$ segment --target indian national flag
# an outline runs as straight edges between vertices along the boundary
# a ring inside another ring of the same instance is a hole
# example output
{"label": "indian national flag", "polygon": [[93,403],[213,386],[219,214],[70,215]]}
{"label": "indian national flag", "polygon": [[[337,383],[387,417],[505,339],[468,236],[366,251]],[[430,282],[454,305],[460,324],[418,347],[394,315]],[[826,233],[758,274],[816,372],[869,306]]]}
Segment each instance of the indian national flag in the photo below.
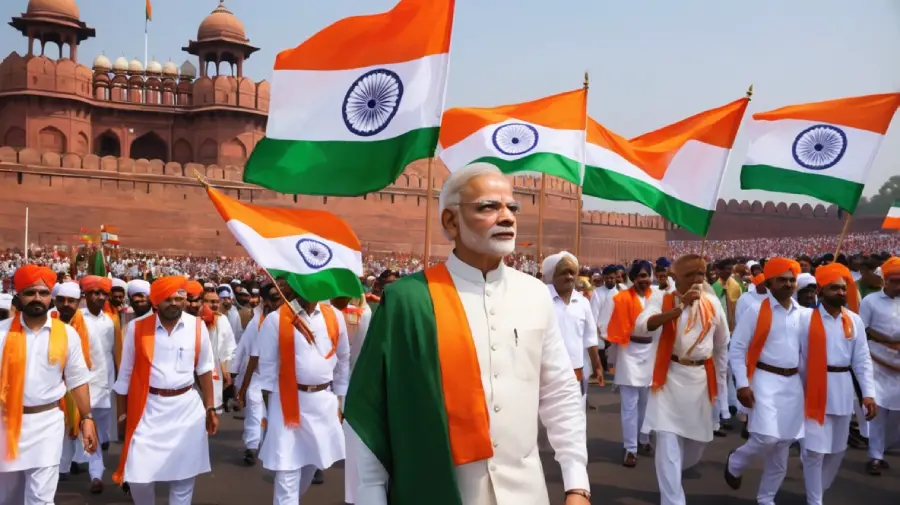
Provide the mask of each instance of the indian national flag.
{"label": "indian national flag", "polygon": [[446,84],[454,0],[401,0],[392,10],[381,14],[345,18],[324,29],[296,48],[283,51],[277,55],[271,87],[270,107],[266,135],[255,147],[245,167],[244,181],[285,193],[348,196],[357,196],[382,189],[395,181],[409,163],[432,156],[436,148]]}
{"label": "indian national flag", "polygon": [[487,162],[495,165],[507,174],[524,171],[535,171],[565,179],[577,185],[581,185],[581,169],[584,157],[587,90],[579,89],[530,102],[490,108],[451,108],[444,113],[440,136],[442,150],[440,157],[451,172],[476,162]]}
{"label": "indian national flag", "polygon": [[648,207],[670,221],[696,234],[705,236],[717,203],[720,185],[726,168],[727,160],[750,98],[742,98],[719,108],[708,110],[657,130],[628,140],[610,131],[592,119],[588,123],[586,164],[582,194],[609,200],[638,202]]}
{"label": "indian national flag", "polygon": [[151,0],[146,0],[145,5],[145,20],[148,21],[152,21],[152,9]]}
{"label": "indian national flag", "polygon": [[854,212],[863,190],[871,165],[894,114],[900,103],[900,93],[894,93],[847,98],[822,102],[788,106],[776,110],[754,114],[748,130],[751,136],[747,159],[741,171],[741,188],[806,195],[834,204],[847,211]]}
{"label": "indian national flag", "polygon": [[293,209],[250,205],[234,200],[214,189],[207,188],[208,195],[230,230],[254,261],[276,278],[285,278],[296,293],[308,301],[315,302],[338,297],[359,297],[363,290],[359,280],[362,270],[361,244],[348,224],[333,214],[324,211]]}
{"label": "indian national flag", "polygon": [[893,229],[900,230],[900,200],[896,200],[893,204],[889,210],[882,227],[884,229]]}

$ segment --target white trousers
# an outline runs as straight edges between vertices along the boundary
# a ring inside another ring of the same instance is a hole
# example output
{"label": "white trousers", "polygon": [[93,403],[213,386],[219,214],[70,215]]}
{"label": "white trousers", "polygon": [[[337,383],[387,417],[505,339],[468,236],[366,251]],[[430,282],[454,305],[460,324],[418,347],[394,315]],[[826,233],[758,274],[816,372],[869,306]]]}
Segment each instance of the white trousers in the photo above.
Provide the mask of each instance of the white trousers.
{"label": "white trousers", "polygon": [[91,480],[97,479],[102,480],[105,469],[101,447],[97,447],[97,449],[92,455],[85,452],[81,438],[71,439],[65,434],[62,444],[62,451],[60,460],[59,473],[66,474],[70,472],[72,462],[81,463],[86,459],[89,467],[89,473]]}
{"label": "white trousers", "polygon": [[112,408],[92,408],[92,415],[95,421],[98,435],[101,444],[108,443],[111,439],[115,439],[115,437],[111,437],[112,425]]}
{"label": "white trousers", "polygon": [[860,402],[858,397],[854,395],[854,415],[858,425],[859,433],[862,437],[869,438],[869,422],[865,416],[865,411]]}
{"label": "white trousers", "polygon": [[0,472],[0,505],[54,505],[58,482],[59,473],[57,466],[37,468],[14,472]]}
{"label": "white trousers", "polygon": [[620,386],[621,418],[623,442],[624,448],[627,452],[636,453],[638,448],[638,443],[645,444],[649,443],[649,435],[640,432],[644,422],[649,396],[649,387],[623,386]]}
{"label": "white trousers", "polygon": [[[181,480],[168,482],[169,486],[169,505],[191,505],[194,488],[194,478],[189,478]],[[155,494],[156,483],[152,482],[150,483],[129,483],[130,490],[134,505],[156,505],[156,492]]]}
{"label": "white trousers", "polygon": [[829,454],[825,454],[807,450],[803,450],[801,454],[801,460],[803,464],[804,479],[808,505],[823,505],[823,498],[824,492],[830,488],[840,467],[846,451]]}
{"label": "white trousers", "polygon": [[698,464],[702,456],[707,443],[685,438],[670,432],[661,431],[656,433],[657,441],[655,452],[655,465],[661,497],[660,505],[687,505],[682,483],[682,472]]}
{"label": "white trousers", "polygon": [[884,408],[879,405],[876,417],[869,421],[869,432],[868,455],[869,459],[874,459],[883,460],[885,451],[896,438],[895,434],[900,426],[900,411],[896,410],[891,410]]}
{"label": "white trousers", "polygon": [[[736,387],[732,371],[729,365],[727,372],[726,380],[727,386],[727,403],[729,407],[737,407],[739,403],[736,392]],[[730,410],[729,412],[729,417],[724,418],[726,419],[730,418]]]}
{"label": "white trousers", "polygon": [[757,495],[758,505],[775,505],[774,499],[786,475],[790,447],[794,440],[784,440],[751,432],[749,439],[730,456],[728,468],[729,472],[736,477],[740,477],[755,458],[763,458],[763,471]]}
{"label": "white trousers", "polygon": [[262,399],[262,395],[261,391],[250,388],[247,392],[246,397],[247,404],[244,410],[244,420],[243,441],[246,449],[258,450],[261,445],[261,435],[262,429],[261,424],[264,417],[265,419],[265,407]]}
{"label": "white trousers", "polygon": [[286,471],[275,471],[275,486],[273,502],[274,505],[297,505],[301,502],[301,498],[309,488],[316,472],[317,468],[312,465],[307,465],[298,470]]}

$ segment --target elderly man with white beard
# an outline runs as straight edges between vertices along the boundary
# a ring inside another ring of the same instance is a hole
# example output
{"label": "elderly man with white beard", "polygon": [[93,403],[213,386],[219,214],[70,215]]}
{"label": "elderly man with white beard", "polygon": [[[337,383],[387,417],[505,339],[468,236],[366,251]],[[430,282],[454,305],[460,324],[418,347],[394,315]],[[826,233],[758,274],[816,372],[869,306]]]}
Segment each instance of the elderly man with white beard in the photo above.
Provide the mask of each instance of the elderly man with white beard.
{"label": "elderly man with white beard", "polygon": [[477,163],[451,174],[440,191],[439,210],[443,231],[455,246],[447,261],[403,278],[386,287],[353,371],[344,415],[357,435],[359,483],[356,505],[514,505],[545,505],[550,504],[537,446],[539,420],[545,427],[561,468],[566,505],[587,505],[590,499],[586,443],[586,421],[579,388],[547,289],[539,280],[505,266],[502,258],[515,250],[517,204],[509,180],[493,165]]}

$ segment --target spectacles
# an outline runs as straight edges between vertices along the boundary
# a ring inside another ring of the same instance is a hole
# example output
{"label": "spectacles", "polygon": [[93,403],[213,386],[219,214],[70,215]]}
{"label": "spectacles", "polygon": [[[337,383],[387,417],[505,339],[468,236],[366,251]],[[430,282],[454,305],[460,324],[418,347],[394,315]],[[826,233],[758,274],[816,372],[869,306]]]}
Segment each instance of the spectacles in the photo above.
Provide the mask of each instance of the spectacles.
{"label": "spectacles", "polygon": [[463,202],[452,205],[463,207],[466,206],[474,208],[478,213],[491,215],[499,213],[504,207],[513,215],[518,214],[521,210],[521,204],[515,201],[503,202],[496,200],[479,200],[472,202]]}

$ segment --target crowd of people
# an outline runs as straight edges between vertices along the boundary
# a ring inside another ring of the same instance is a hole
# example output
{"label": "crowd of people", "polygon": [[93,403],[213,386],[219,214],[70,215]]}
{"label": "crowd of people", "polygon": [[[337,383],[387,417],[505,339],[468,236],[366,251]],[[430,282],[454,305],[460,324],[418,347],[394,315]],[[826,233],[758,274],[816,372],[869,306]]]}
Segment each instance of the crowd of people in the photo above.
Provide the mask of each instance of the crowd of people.
{"label": "crowd of people", "polygon": [[[360,288],[352,298],[343,286],[329,299],[307,300],[303,294],[323,289],[322,281],[278,273],[274,281],[244,258],[161,257],[147,252],[121,250],[99,257],[94,250],[38,249],[0,254],[4,294],[0,296],[0,503],[53,504],[58,482],[86,463],[92,493],[103,493],[107,462],[115,464],[111,480],[126,489],[136,505],[155,504],[156,483],[168,483],[170,505],[190,505],[196,476],[210,471],[209,439],[218,433],[218,415],[232,407],[244,410],[243,461],[274,472],[274,505],[295,505],[331,465],[345,459],[345,502],[363,505],[394,505],[446,505],[546,503],[547,490],[537,447],[553,450],[561,470],[567,505],[588,505],[591,499],[586,428],[587,384],[611,375],[621,399],[621,465],[634,469],[643,457],[654,459],[662,505],[685,505],[682,472],[698,463],[706,447],[728,430],[740,430],[747,441],[723,462],[725,483],[738,490],[752,461],[763,462],[757,501],[771,505],[785,477],[790,446],[800,445],[808,504],[819,505],[838,473],[848,444],[868,450],[867,473],[877,475],[888,469],[884,452],[900,441],[900,260],[895,236],[851,235],[838,257],[824,238],[738,243],[706,242],[709,259],[695,253],[697,244],[673,244],[673,257],[602,266],[585,265],[565,250],[538,261],[516,252],[515,207],[509,180],[493,165],[474,164],[451,175],[442,188],[439,213],[454,248],[448,259],[427,266],[415,254],[365,255]],[[103,457],[110,443],[123,443],[118,463]],[[475,207],[460,205],[464,200],[488,203]]]}
{"label": "crowd of people", "polygon": [[[690,253],[703,254],[713,259],[720,259],[741,256],[760,258],[779,256],[791,256],[803,254],[811,257],[829,252],[834,252],[837,248],[839,236],[834,235],[816,235],[800,237],[777,237],[734,240],[680,241],[670,241],[671,254],[675,257]],[[900,233],[892,232],[873,232],[871,233],[847,233],[841,245],[841,250],[848,254],[863,254],[880,253],[886,251],[900,251]]]}

